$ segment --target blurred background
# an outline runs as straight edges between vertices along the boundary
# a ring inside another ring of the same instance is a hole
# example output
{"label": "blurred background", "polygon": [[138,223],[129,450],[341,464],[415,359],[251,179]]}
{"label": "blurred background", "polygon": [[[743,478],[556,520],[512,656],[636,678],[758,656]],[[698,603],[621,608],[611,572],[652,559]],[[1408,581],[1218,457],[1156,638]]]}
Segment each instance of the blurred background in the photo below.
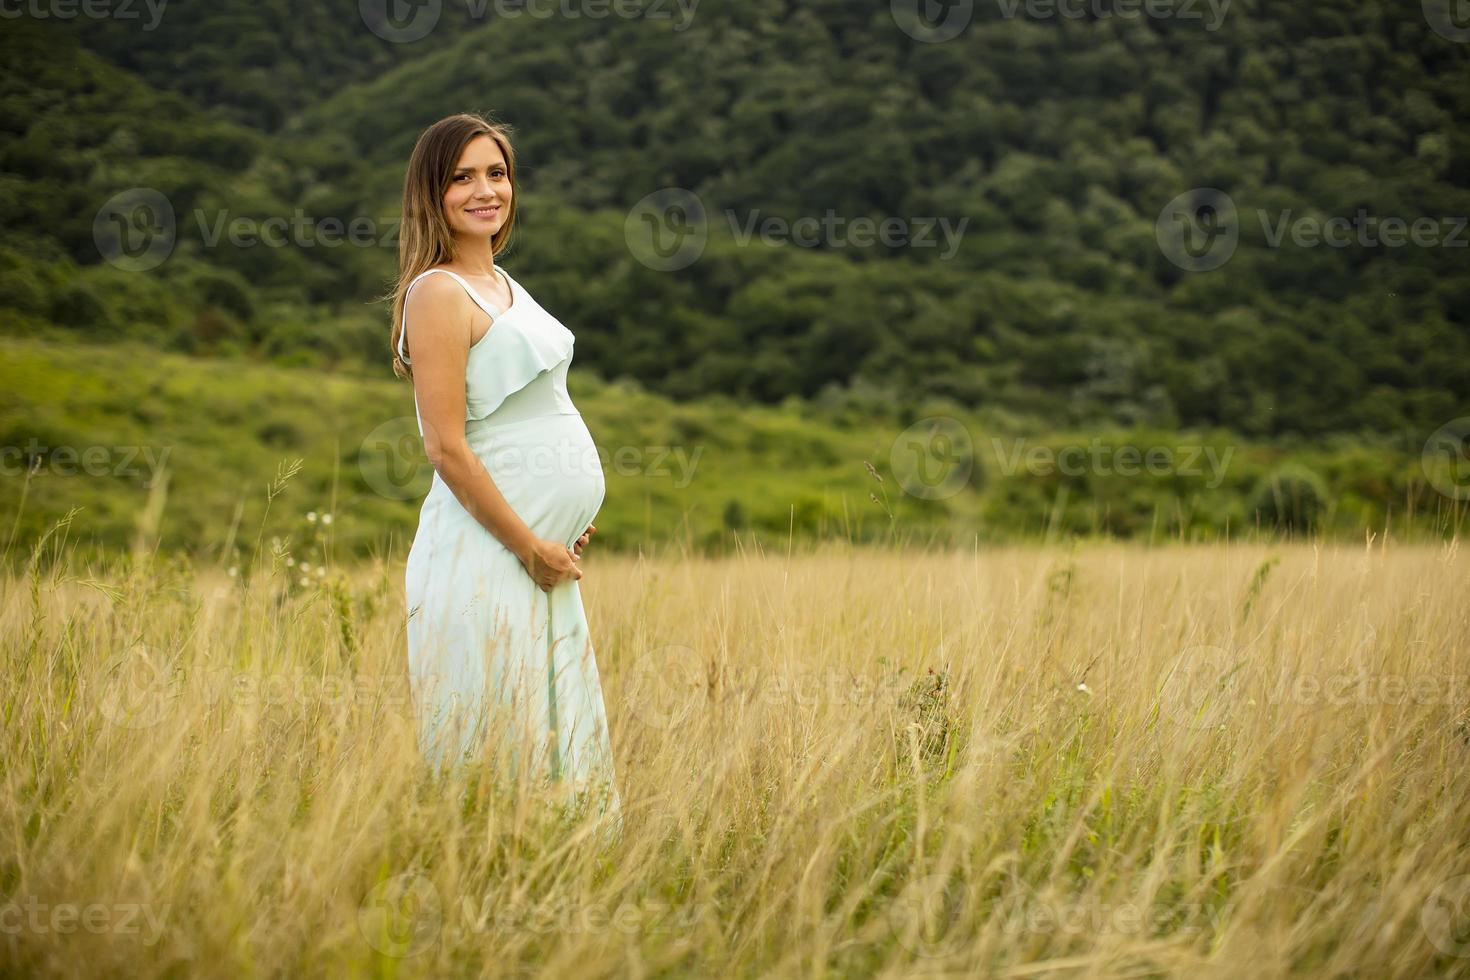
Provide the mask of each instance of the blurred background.
{"label": "blurred background", "polygon": [[578,336],[571,390],[604,454],[609,487],[596,545],[633,550],[664,542],[715,553],[746,539],[979,543],[1102,535],[1147,541],[1267,535],[1442,539],[1465,529],[1470,494],[1470,12],[1460,0],[1280,4],[1195,0],[572,2],[180,0],[165,4],[25,0],[4,11],[0,64],[0,532],[11,564],[50,531],[84,550],[163,549],[234,565],[258,536],[312,540],[324,561],[406,549],[431,472],[418,443],[411,386],[390,371],[388,293],[396,271],[398,210],[406,159],[421,130],[444,115],[471,110],[510,127],[522,208],[513,245],[498,260]]}

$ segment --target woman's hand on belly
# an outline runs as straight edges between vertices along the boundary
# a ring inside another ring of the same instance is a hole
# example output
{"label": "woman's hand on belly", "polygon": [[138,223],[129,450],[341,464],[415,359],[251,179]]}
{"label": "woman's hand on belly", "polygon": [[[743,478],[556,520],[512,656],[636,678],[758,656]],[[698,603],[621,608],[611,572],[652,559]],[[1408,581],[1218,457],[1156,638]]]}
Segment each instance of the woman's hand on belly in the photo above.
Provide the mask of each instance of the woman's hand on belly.
{"label": "woman's hand on belly", "polygon": [[559,542],[538,538],[521,558],[523,566],[539,587],[546,592],[565,581],[579,579],[583,576],[578,563],[580,556]]}
{"label": "woman's hand on belly", "polygon": [[595,533],[596,528],[594,524],[589,524],[587,528],[574,544],[574,554],[580,559],[582,549],[588,542],[592,534]]}

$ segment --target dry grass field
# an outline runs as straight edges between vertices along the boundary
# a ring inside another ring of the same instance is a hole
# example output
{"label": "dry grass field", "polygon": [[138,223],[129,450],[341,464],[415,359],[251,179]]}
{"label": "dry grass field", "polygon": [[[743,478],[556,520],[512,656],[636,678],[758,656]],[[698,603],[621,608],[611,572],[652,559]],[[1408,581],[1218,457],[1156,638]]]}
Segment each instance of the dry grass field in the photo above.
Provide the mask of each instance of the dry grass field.
{"label": "dry grass field", "polygon": [[0,615],[0,973],[6,976],[577,977],[628,976],[1395,977],[1470,976],[1470,561],[1457,546],[1247,544],[1140,547],[1103,543],[944,554],[824,547],[726,557],[585,555],[583,582],[616,748],[624,821],[617,835],[530,785],[506,785],[477,770],[434,779],[416,756],[407,695],[401,562],[306,572],[266,553],[250,574],[144,558],[82,568],[53,537],[5,584]]}

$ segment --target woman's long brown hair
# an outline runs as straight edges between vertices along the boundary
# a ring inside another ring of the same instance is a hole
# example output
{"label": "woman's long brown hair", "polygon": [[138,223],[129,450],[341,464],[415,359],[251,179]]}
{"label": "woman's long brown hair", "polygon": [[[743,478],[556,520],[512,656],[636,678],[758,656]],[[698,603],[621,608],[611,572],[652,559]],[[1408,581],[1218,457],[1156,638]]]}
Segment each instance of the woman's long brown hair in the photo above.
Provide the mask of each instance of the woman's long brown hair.
{"label": "woman's long brown hair", "polygon": [[410,379],[412,369],[398,355],[398,342],[404,327],[404,303],[408,286],[424,271],[453,260],[455,241],[444,211],[443,199],[465,146],[474,138],[485,135],[497,141],[505,160],[512,193],[504,222],[491,238],[492,254],[497,256],[508,246],[516,218],[519,196],[515,181],[515,159],[507,124],[493,124],[478,114],[461,113],[438,120],[421,134],[412,152],[405,175],[399,241],[399,269],[393,287],[382,299],[392,298],[392,324],[389,338],[393,371],[398,378]]}

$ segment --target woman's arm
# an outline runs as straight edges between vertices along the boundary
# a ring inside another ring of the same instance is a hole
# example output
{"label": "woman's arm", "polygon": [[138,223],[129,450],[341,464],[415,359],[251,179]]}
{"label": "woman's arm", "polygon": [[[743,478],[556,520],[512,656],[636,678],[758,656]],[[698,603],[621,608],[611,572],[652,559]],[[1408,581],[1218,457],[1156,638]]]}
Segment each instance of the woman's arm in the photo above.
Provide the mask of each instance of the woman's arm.
{"label": "woman's arm", "polygon": [[429,276],[418,283],[404,307],[409,333],[405,343],[412,359],[412,375],[428,460],[468,513],[520,559],[544,591],[565,579],[582,577],[573,554],[558,543],[538,538],[507,501],[476,454],[469,447],[464,428],[466,408],[465,375],[476,307],[463,288],[449,276]]}

